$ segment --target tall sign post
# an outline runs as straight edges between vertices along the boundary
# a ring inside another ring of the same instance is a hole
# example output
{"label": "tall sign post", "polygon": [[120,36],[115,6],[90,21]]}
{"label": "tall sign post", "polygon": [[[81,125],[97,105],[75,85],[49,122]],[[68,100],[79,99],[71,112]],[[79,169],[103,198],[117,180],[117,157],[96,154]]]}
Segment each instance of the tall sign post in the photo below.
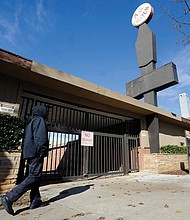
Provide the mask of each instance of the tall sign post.
{"label": "tall sign post", "polygon": [[[132,25],[138,29],[138,35],[136,43],[136,51],[138,63],[141,73],[141,77],[138,78],[130,82],[126,83],[126,93],[127,95],[137,99],[140,99],[144,97],[144,101],[157,107],[157,92],[176,84],[178,84],[178,80],[176,66],[171,62],[159,68],[156,68],[157,59],[156,46],[156,37],[154,33],[150,29],[148,25],[149,22],[153,16],[154,10],[152,6],[148,3],[144,3],[137,8],[134,13],[132,17]],[[149,138],[150,148],[151,153],[159,153],[160,148],[159,143],[159,126],[158,115],[153,114],[147,117],[147,126],[149,134]]]}
{"label": "tall sign post", "polygon": [[94,134],[93,132],[85,131],[81,131],[81,146],[83,146],[83,176],[86,177],[88,176],[89,172],[88,163],[89,165],[89,147],[95,146],[94,145]]}

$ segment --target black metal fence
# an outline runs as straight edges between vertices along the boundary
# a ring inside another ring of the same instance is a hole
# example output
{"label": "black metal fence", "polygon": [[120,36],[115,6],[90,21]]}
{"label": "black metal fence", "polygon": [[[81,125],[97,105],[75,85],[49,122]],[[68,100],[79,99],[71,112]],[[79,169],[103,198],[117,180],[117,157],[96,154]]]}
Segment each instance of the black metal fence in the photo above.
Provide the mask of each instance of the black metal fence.
{"label": "black metal fence", "polygon": [[[49,147],[49,157],[44,159],[43,178],[47,180],[65,178],[77,178],[86,175],[90,176],[95,175],[104,175],[124,173],[138,170],[138,149],[139,143],[138,139],[139,127],[139,121],[135,119],[125,117],[111,114],[90,109],[82,108],[64,103],[62,103],[42,97],[34,96],[30,95],[22,96],[22,102],[20,115],[26,120],[32,116],[32,106],[37,105],[45,105],[49,107],[48,125],[50,146]],[[94,143],[92,147],[86,146],[88,147],[81,146],[81,130],[90,131],[94,133]]]}
{"label": "black metal fence", "polygon": [[123,153],[124,149],[123,139],[123,135],[114,135],[99,133],[94,133],[94,146],[81,146],[80,140],[82,135],[74,134],[62,134],[64,133],[56,134],[52,134],[50,131],[50,136],[55,136],[50,138],[50,149],[48,158],[45,159],[44,168],[44,174],[48,174],[48,178],[55,177],[75,177],[73,178],[80,177],[86,175],[90,176],[93,175],[104,175],[112,173],[124,173]]}

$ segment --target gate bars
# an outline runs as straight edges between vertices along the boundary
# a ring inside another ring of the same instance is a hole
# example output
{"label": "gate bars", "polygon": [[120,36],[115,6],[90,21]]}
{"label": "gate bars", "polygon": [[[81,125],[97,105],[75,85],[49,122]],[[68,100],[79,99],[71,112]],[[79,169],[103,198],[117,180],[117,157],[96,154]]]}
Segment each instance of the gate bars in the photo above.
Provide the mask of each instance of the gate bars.
{"label": "gate bars", "polygon": [[51,136],[50,141],[50,149],[49,153],[48,158],[45,158],[44,165],[44,178],[48,179],[63,178],[80,178],[83,176],[95,176],[115,174],[120,174],[127,173],[133,171],[138,171],[139,166],[138,165],[138,137],[133,137],[125,135],[125,139],[123,135],[116,135],[94,132],[94,146],[90,147],[81,146],[80,142],[81,136],[78,134],[54,133],[50,132],[49,135]]}
{"label": "gate bars", "polygon": [[[139,139],[138,135],[131,135],[131,133],[135,134],[139,133],[139,126],[136,119],[129,119],[123,116],[120,116],[85,108],[82,108],[64,103],[56,102],[56,101],[30,94],[25,95],[27,96],[22,96],[22,102],[20,116],[26,120],[33,115],[31,111],[33,105],[45,105],[49,107],[48,126],[48,131],[50,144],[48,157],[44,159],[43,175],[43,179],[49,180],[53,180],[65,178],[75,178],[82,177],[85,175],[91,176],[96,175],[104,175],[126,173],[138,170],[138,153]],[[85,147],[81,146],[81,130],[84,130],[94,132],[94,147]]]}

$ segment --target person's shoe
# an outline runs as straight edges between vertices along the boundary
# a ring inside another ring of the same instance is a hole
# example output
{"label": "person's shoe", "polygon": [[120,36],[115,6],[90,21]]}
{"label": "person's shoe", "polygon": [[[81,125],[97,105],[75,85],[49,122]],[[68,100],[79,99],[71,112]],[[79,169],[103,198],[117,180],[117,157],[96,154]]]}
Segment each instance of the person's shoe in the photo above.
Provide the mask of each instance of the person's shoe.
{"label": "person's shoe", "polygon": [[10,201],[7,196],[3,196],[1,199],[1,202],[4,208],[10,215],[14,215],[14,211],[12,207],[12,203]]}
{"label": "person's shoe", "polygon": [[30,204],[30,209],[34,209],[39,207],[42,203],[41,199],[39,198],[37,199],[32,201],[31,206]]}

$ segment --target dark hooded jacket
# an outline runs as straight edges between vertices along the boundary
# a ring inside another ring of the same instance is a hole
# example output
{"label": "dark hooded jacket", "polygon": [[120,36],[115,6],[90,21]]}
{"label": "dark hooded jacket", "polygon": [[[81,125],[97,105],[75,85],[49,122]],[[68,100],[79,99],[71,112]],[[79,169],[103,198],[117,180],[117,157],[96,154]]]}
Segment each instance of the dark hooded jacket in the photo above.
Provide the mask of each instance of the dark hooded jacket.
{"label": "dark hooded jacket", "polygon": [[27,126],[25,131],[25,135],[23,149],[23,159],[33,158],[40,157],[40,158],[43,157],[47,156],[48,152],[49,143],[48,138],[48,133],[47,126],[45,120],[45,119],[47,115],[47,108],[44,106],[34,106],[32,109],[34,116],[34,117],[31,121]]}

